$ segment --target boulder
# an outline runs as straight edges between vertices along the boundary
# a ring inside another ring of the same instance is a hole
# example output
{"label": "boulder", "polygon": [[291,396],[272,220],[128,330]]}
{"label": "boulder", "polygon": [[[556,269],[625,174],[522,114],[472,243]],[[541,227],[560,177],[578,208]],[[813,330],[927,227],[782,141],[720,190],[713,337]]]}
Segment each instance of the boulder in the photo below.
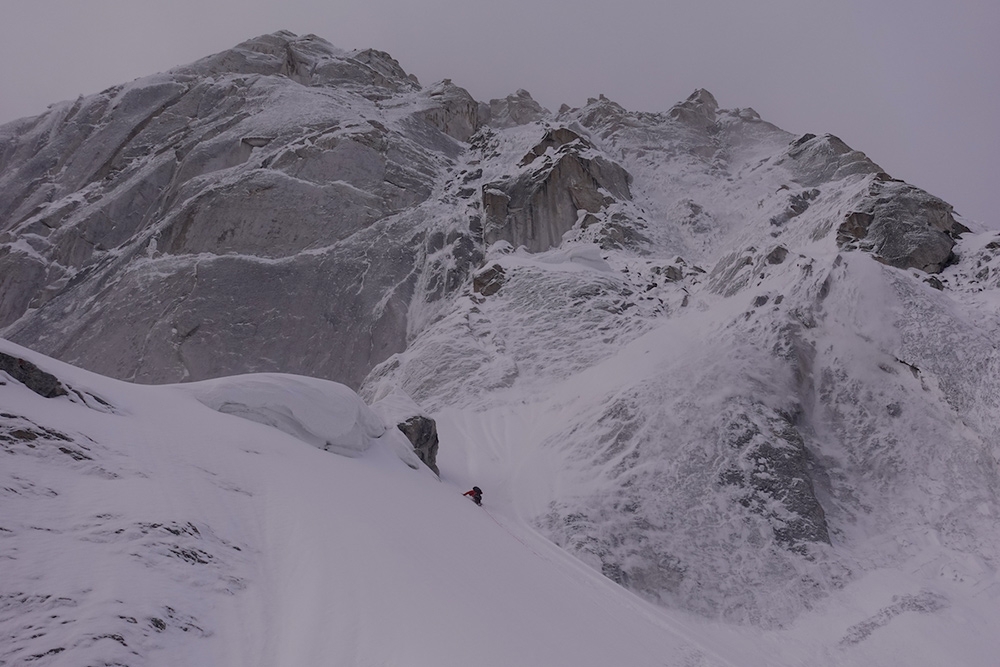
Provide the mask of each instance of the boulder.
{"label": "boulder", "polygon": [[403,432],[412,444],[419,459],[436,474],[441,475],[436,463],[436,457],[439,445],[439,441],[436,429],[436,422],[432,418],[421,415],[415,415],[396,425],[398,429]]}
{"label": "boulder", "polygon": [[44,398],[52,398],[60,396],[66,396],[68,392],[62,383],[53,375],[42,370],[32,363],[22,358],[0,353],[0,372],[5,372],[14,379]]}
{"label": "boulder", "polygon": [[478,271],[473,277],[473,291],[484,296],[490,296],[498,292],[504,283],[505,279],[505,272],[503,268],[500,264],[495,263]]}
{"label": "boulder", "polygon": [[435,127],[445,134],[463,142],[468,141],[481,125],[480,118],[479,105],[466,90],[453,84],[449,78],[444,80],[422,92],[427,102],[427,107],[418,112],[417,116]]}

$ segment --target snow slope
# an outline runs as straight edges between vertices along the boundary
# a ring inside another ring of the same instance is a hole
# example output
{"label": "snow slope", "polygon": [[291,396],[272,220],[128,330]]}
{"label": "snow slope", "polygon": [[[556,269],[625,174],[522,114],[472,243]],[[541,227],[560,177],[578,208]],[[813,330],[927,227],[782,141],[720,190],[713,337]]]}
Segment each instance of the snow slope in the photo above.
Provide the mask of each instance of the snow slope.
{"label": "snow slope", "polygon": [[[213,411],[194,399],[221,385],[136,386],[96,376],[3,341],[1,352],[32,361],[75,389],[98,396],[112,407],[102,412],[64,398],[42,398],[8,376],[0,387],[3,409],[3,519],[0,528],[2,664],[73,665],[85,664],[342,665],[680,664],[689,659],[708,665],[733,665],[668,618],[574,561],[518,523],[501,504],[479,509],[458,493],[463,480],[442,484],[427,469],[413,470],[396,456],[388,439],[403,436],[391,428],[353,459],[323,451],[272,427]],[[249,376],[225,380],[230,387],[252,387],[258,398],[267,385],[276,403],[305,410],[321,401],[330,405],[332,413],[321,419],[335,435],[357,428],[357,401],[334,383],[286,376]]]}
{"label": "snow slope", "polygon": [[[57,376],[75,397],[43,398],[7,375],[0,389],[3,457],[0,601],[0,664],[255,665],[766,665],[986,665],[999,647],[994,633],[1000,589],[994,572],[976,559],[961,559],[930,537],[907,567],[872,571],[781,631],[750,631],[649,605],[548,541],[526,522],[543,503],[544,484],[559,485],[561,457],[539,458],[538,444],[559,427],[558,401],[574,400],[568,385],[547,405],[507,405],[486,413],[453,409],[440,414],[442,480],[402,462],[392,440],[403,436],[395,429],[371,428],[371,412],[342,385],[293,376],[245,376],[189,385],[137,386],[96,376],[3,341],[0,352],[32,362]],[[212,410],[200,401],[225,394],[287,416],[281,424],[269,425]],[[336,445],[357,441],[357,428],[366,428],[368,441],[348,457],[328,452],[286,433],[291,423]],[[459,495],[474,480],[487,491],[482,509]],[[631,351],[636,365],[655,348],[656,339],[647,337]]]}

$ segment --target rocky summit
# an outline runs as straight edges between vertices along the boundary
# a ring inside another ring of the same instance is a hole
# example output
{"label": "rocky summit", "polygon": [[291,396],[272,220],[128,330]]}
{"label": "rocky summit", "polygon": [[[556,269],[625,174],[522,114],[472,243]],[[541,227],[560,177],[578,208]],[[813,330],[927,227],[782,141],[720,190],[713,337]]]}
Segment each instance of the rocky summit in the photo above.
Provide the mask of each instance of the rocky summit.
{"label": "rocky summit", "polygon": [[493,488],[502,487],[535,530],[613,580],[663,606],[761,627],[782,627],[874,572],[891,567],[921,573],[893,593],[920,597],[947,576],[980,581],[1000,565],[1000,419],[1000,233],[959,216],[947,202],[891,176],[864,154],[830,134],[791,136],[747,108],[725,109],[704,89],[661,113],[634,112],[600,95],[579,108],[544,109],[525,91],[481,103],[448,79],[425,86],[380,50],[342,51],[317,36],[277,32],[173,70],[53,106],[44,114],[0,126],[0,337],[113,378],[148,384],[199,380],[249,372],[295,373],[344,383],[372,402],[397,394],[416,402],[402,429],[434,470],[459,445],[493,452]]}

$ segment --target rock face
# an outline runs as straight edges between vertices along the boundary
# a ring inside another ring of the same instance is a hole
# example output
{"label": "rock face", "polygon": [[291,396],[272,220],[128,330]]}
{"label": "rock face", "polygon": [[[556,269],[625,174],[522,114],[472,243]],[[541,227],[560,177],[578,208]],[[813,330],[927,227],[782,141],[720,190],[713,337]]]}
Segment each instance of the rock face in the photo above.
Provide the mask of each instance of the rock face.
{"label": "rock face", "polygon": [[955,259],[952,250],[959,235],[968,232],[968,228],[955,220],[952,207],[944,201],[908,184],[890,179],[884,175],[871,182],[868,193],[856,211],[852,211],[838,229],[838,243],[845,249],[859,248],[869,251],[885,263],[898,268],[915,268],[928,273],[938,273]]}
{"label": "rock face", "polygon": [[687,124],[703,128],[709,127],[716,122],[719,106],[714,96],[706,90],[698,89],[683,102],[672,107],[668,113],[669,117]]}
{"label": "rock face", "polygon": [[827,134],[820,137],[807,133],[790,144],[787,155],[794,165],[797,182],[806,187],[813,187],[829,181],[855,175],[879,174],[882,169],[859,151],[854,150],[836,136]]}
{"label": "rock face", "polygon": [[[282,370],[332,377],[356,387],[372,365],[404,347],[407,306],[413,292],[425,231],[421,206],[431,195],[436,175],[460,149],[452,135],[463,139],[474,130],[476,105],[464,91],[445,84],[426,93],[386,54],[369,50],[348,54],[315,37],[276,32],[185,67],[58,106],[39,118],[19,121],[0,130],[0,322],[8,336],[111,375],[143,381],[195,379],[248,370]],[[376,104],[395,96],[413,100],[409,112],[388,116]],[[296,320],[302,340],[291,340],[278,330]]]}
{"label": "rock face", "polygon": [[617,200],[631,200],[628,173],[617,164],[591,152],[592,145],[570,129],[560,128],[548,132],[521,161],[521,165],[531,167],[512,179],[485,184],[481,192],[485,217],[484,238],[487,244],[504,239],[516,247],[523,245],[531,252],[540,252],[560,244],[563,234],[579,223],[581,212],[596,213]]}
{"label": "rock face", "polygon": [[436,463],[436,458],[439,446],[439,440],[435,421],[428,417],[420,415],[412,417],[396,426],[404,433],[412,444],[419,459],[436,474],[441,475]]}
{"label": "rock face", "polygon": [[550,112],[537,103],[526,90],[521,89],[503,99],[491,99],[489,103],[481,106],[481,117],[484,123],[494,128],[506,128],[529,124],[543,119],[550,116]]}
{"label": "rock face", "polygon": [[453,84],[448,78],[424,92],[430,104],[428,109],[418,114],[423,119],[445,134],[461,141],[467,141],[480,126],[479,105],[467,91]]}

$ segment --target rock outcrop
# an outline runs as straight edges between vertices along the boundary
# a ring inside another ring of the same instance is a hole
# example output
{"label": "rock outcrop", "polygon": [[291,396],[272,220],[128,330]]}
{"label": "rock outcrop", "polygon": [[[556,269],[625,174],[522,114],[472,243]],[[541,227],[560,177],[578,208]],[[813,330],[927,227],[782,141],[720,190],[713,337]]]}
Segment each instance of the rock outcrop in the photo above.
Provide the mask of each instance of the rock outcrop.
{"label": "rock outcrop", "polygon": [[455,85],[448,78],[422,92],[430,104],[427,109],[418,112],[418,116],[444,133],[460,141],[466,141],[477,131],[481,124],[479,105],[467,91]]}
{"label": "rock outcrop", "polygon": [[550,116],[550,112],[536,102],[526,90],[521,89],[503,99],[491,99],[488,104],[481,105],[480,115],[483,123],[495,128],[506,128],[524,125],[541,120]]}
{"label": "rock outcrop", "polygon": [[[828,134],[818,137],[812,134],[806,134],[791,143],[787,151],[787,155],[795,174],[795,180],[804,187],[811,188],[835,180],[840,180],[853,175],[877,174],[884,171],[863,153],[853,149],[836,136]],[[785,159],[779,159],[778,164],[782,163]]]}
{"label": "rock outcrop", "polygon": [[667,114],[671,118],[696,127],[705,128],[715,123],[719,106],[717,101],[711,93],[704,89],[697,89],[685,101],[674,105]]}
{"label": "rock outcrop", "polygon": [[0,352],[0,372],[6,373],[16,381],[24,385],[31,390],[44,398],[52,398],[60,396],[66,396],[68,393],[64,385],[53,375],[40,369],[34,364],[24,359]]}
{"label": "rock outcrop", "polygon": [[501,264],[493,263],[476,272],[473,276],[473,291],[484,296],[490,296],[497,293],[503,285],[506,273]]}
{"label": "rock outcrop", "polygon": [[515,247],[523,245],[531,252],[540,252],[559,245],[563,235],[580,221],[582,213],[595,213],[616,201],[631,199],[629,174],[617,164],[591,151],[592,145],[585,139],[568,128],[559,128],[548,132],[521,161],[521,165],[529,168],[516,177],[483,185],[482,200],[485,217],[484,240],[488,245],[499,240],[509,241]]}
{"label": "rock outcrop", "polygon": [[436,458],[439,446],[439,440],[435,420],[423,415],[412,416],[396,427],[403,432],[412,444],[419,459],[436,474],[441,475],[436,463]]}
{"label": "rock outcrop", "polygon": [[904,182],[893,180],[882,174],[872,180],[867,195],[856,210],[849,213],[837,231],[837,241],[844,249],[860,249],[870,252],[885,263],[898,268],[915,268],[928,273],[938,273],[955,259],[952,250],[959,235],[968,232],[968,228],[954,219],[952,207],[942,200]]}
{"label": "rock outcrop", "polygon": [[734,489],[738,502],[769,522],[777,540],[791,549],[807,553],[810,543],[830,543],[830,538],[824,511],[816,496],[813,482],[817,467],[805,445],[804,440],[787,416],[775,412],[760,404],[732,406],[727,417],[727,423],[722,431],[726,446],[736,455],[735,459],[720,475],[720,483]]}

